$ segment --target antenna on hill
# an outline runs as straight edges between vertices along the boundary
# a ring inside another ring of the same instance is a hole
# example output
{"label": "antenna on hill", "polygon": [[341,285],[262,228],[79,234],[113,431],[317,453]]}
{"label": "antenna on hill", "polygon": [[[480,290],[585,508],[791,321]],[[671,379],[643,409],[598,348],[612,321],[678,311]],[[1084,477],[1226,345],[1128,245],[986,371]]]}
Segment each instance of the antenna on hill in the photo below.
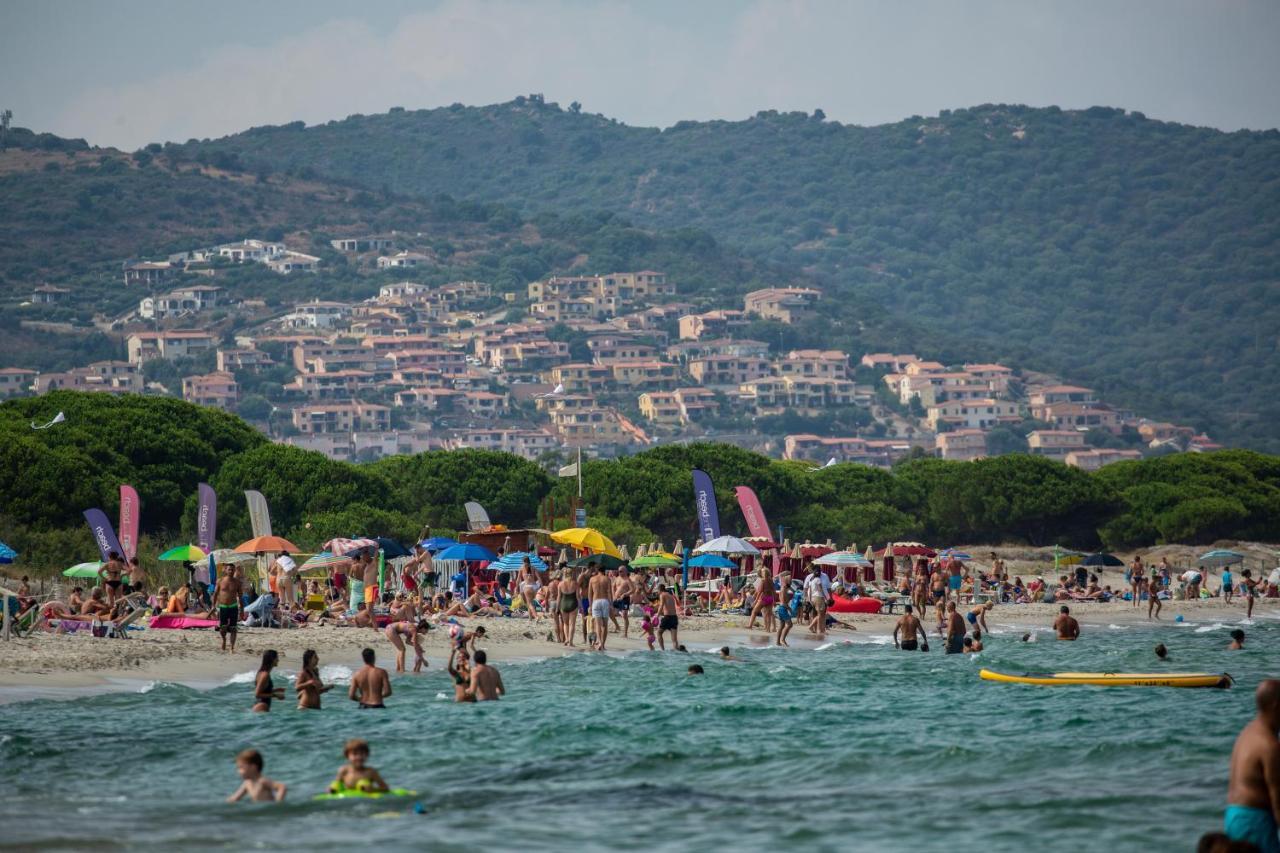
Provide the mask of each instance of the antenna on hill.
{"label": "antenna on hill", "polygon": [[11,124],[13,112],[9,109],[0,110],[0,149],[6,148],[8,132]]}

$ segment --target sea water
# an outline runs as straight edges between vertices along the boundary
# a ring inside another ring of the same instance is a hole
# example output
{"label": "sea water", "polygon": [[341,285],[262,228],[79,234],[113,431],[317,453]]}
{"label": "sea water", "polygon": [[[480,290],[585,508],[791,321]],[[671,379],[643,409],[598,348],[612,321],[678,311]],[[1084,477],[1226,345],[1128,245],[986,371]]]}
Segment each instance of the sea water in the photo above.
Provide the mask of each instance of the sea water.
{"label": "sea water", "polygon": [[[724,662],[705,652],[592,655],[499,665],[509,694],[502,702],[458,706],[447,674],[397,676],[387,711],[357,711],[341,687],[324,696],[323,712],[297,712],[293,690],[266,715],[250,713],[251,686],[245,677],[206,692],[161,682],[124,693],[0,705],[0,848],[261,849],[531,849],[1041,851],[1191,849],[1200,834],[1220,827],[1229,752],[1237,731],[1252,716],[1252,691],[1262,677],[1279,674],[1276,623],[1250,624],[1247,650],[1225,652],[1234,621],[1112,631],[1089,625],[1078,643],[1021,642],[1021,629],[994,634],[979,656],[899,652],[881,638],[841,633],[822,649],[735,648],[743,662]],[[1022,686],[980,681],[983,666],[1004,671],[1228,671],[1237,678],[1232,690]],[[315,802],[342,763],[342,744],[352,736],[369,739],[373,764],[391,785],[418,791],[411,799]],[[285,805],[222,802],[238,785],[233,755],[249,746],[265,755],[267,775],[290,785]],[[1156,661],[1154,643],[1168,644],[1172,661]],[[327,661],[326,675],[345,676],[344,662]],[[701,677],[685,675],[695,661],[707,670]]]}

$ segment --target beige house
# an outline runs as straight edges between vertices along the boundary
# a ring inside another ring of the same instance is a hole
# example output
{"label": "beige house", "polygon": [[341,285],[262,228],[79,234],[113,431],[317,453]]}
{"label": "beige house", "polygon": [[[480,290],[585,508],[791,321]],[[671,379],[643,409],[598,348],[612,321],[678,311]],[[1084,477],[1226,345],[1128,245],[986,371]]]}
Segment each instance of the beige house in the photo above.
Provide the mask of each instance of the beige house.
{"label": "beige house", "polygon": [[0,373],[0,399],[7,399],[12,397],[29,395],[32,391],[34,382],[37,376],[37,371],[23,368],[1,368]]}
{"label": "beige house", "polygon": [[1093,471],[1105,466],[1116,462],[1137,460],[1142,458],[1141,452],[1136,450],[1124,450],[1098,448],[1087,450],[1080,450],[1069,452],[1065,458],[1065,464],[1088,471]]}
{"label": "beige house", "polygon": [[821,291],[809,288],[768,288],[748,293],[744,299],[744,313],[789,324],[814,317],[817,304],[822,295]]}
{"label": "beige house", "polygon": [[689,375],[698,383],[705,386],[739,385],[770,375],[770,365],[766,359],[758,357],[716,356],[691,359],[688,365]]}
{"label": "beige house", "polygon": [[928,427],[936,432],[947,425],[960,429],[973,429],[986,430],[999,425],[1017,423],[1021,420],[1018,404],[1011,402],[987,398],[983,399],[949,401],[926,408]]}
{"label": "beige house", "polygon": [[971,461],[985,457],[987,453],[986,433],[979,429],[962,429],[938,434],[935,438],[935,445],[939,456],[944,459],[958,461]]}
{"label": "beige house", "polygon": [[1030,432],[1027,436],[1030,453],[1064,461],[1069,453],[1085,449],[1085,434],[1078,430],[1037,430]]}
{"label": "beige house", "polygon": [[140,332],[129,335],[127,339],[128,362],[138,366],[153,358],[173,359],[187,357],[196,357],[213,349],[216,342],[214,337],[208,333],[196,330],[174,330],[161,332]]}
{"label": "beige house", "polygon": [[183,379],[183,397],[187,402],[229,410],[234,408],[238,401],[238,385],[232,372],[216,371],[205,375],[188,376]]}
{"label": "beige house", "polygon": [[353,402],[342,404],[312,405],[295,408],[292,413],[292,424],[303,434],[322,434],[380,431],[390,429],[390,410],[386,406]]}

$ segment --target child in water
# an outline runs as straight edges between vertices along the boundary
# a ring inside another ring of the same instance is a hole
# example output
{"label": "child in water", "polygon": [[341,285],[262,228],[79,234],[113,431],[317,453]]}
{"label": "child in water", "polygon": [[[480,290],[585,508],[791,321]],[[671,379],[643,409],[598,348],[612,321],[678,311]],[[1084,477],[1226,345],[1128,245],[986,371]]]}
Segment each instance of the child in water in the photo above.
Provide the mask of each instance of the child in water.
{"label": "child in water", "polygon": [[264,763],[260,753],[252,749],[247,749],[238,754],[236,758],[237,771],[243,781],[233,794],[227,798],[227,802],[235,802],[246,797],[252,801],[271,802],[284,801],[287,791],[287,785],[271,780],[262,775]]}
{"label": "child in water", "polygon": [[339,769],[337,776],[329,788],[329,793],[339,793],[352,790],[370,793],[387,792],[389,788],[376,769],[365,765],[371,753],[368,743],[362,739],[353,739],[348,741],[344,747],[343,754],[349,761]]}

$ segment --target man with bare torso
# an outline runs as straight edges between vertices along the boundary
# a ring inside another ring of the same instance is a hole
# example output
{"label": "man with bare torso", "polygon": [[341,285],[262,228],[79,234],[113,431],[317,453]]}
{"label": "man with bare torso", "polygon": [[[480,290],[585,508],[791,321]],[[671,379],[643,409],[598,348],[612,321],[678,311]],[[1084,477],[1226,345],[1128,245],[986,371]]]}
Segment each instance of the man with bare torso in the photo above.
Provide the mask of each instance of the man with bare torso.
{"label": "man with bare torso", "polygon": [[1068,605],[1062,605],[1053,626],[1058,640],[1071,641],[1078,639],[1080,632],[1079,623],[1074,617],[1070,616],[1070,611]]}
{"label": "man with bare torso", "polygon": [[596,638],[593,648],[604,651],[612,608],[611,583],[600,566],[596,566],[589,580],[587,589],[590,602],[590,614]]}
{"label": "man with bare torso", "polygon": [[1277,732],[1280,728],[1280,680],[1269,679],[1262,682],[1255,692],[1257,714],[1238,735],[1231,754],[1226,809],[1224,817],[1224,830],[1232,840],[1250,843],[1263,853],[1280,853],[1280,843],[1277,836],[1277,817],[1280,813],[1280,743],[1277,739]]}
{"label": "man with bare torso", "polygon": [[[904,615],[898,619],[894,629],[894,637],[895,647],[905,651],[916,651],[919,647],[919,639],[925,636],[926,632],[921,620],[913,613],[913,607],[910,603],[904,606]],[[927,641],[924,645],[924,651],[928,650]]]}
{"label": "man with bare torso", "polygon": [[363,667],[352,676],[348,693],[349,699],[357,702],[360,709],[385,709],[384,699],[393,695],[387,671],[375,665],[375,651],[366,647],[362,652]]}
{"label": "man with bare torso", "polygon": [[662,587],[659,599],[657,609],[660,618],[658,634],[659,647],[665,651],[664,635],[670,631],[674,650],[679,648],[678,637],[678,603],[670,587]]}
{"label": "man with bare torso", "polygon": [[620,567],[617,577],[612,580],[612,602],[615,612],[613,625],[617,626],[617,614],[622,616],[622,634],[625,639],[629,634],[629,612],[631,607],[634,588],[629,566]]}
{"label": "man with bare torso", "polygon": [[363,562],[363,592],[365,601],[371,610],[378,602],[378,569],[377,562],[366,552]]}
{"label": "man with bare torso", "polygon": [[956,610],[956,601],[948,601],[946,607],[947,612],[945,626],[945,654],[956,654],[963,653],[966,634],[965,621]]}
{"label": "man with bare torso", "polygon": [[474,696],[476,701],[497,701],[501,695],[505,695],[505,689],[500,675],[497,669],[487,664],[487,653],[483,650],[477,650],[474,655],[474,666],[472,667],[469,691]]}
{"label": "man with bare torso", "polygon": [[222,640],[222,651],[228,651],[227,639],[230,634],[230,652],[234,653],[236,644],[239,613],[240,597],[242,593],[242,584],[237,566],[231,564],[216,583],[214,605],[218,615],[218,630]]}

